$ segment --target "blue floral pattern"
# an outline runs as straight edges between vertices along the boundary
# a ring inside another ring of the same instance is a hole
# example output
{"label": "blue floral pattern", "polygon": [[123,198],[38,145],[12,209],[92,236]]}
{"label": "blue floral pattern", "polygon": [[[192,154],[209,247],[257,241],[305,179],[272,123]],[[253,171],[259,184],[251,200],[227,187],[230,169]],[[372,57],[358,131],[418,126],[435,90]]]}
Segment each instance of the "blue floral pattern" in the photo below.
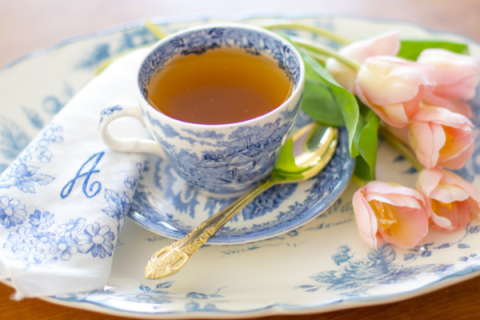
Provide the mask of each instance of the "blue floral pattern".
{"label": "blue floral pattern", "polygon": [[105,226],[101,227],[96,221],[93,225],[89,225],[85,228],[83,233],[77,234],[75,239],[78,246],[79,251],[86,254],[91,253],[94,258],[98,256],[103,259],[106,255],[111,256],[113,251],[114,246],[113,242],[115,238],[114,234],[110,230],[110,226]]}
{"label": "blue floral pattern", "polygon": [[129,198],[124,191],[122,196],[112,190],[105,189],[105,199],[109,206],[101,210],[110,217],[116,219],[118,223],[117,228],[117,234],[121,233],[120,232],[121,226],[131,206],[131,202]]}
{"label": "blue floral pattern", "polygon": [[[277,232],[277,230],[287,230],[307,219],[313,218],[316,213],[325,209],[328,204],[335,201],[337,197],[346,186],[354,164],[349,155],[347,144],[347,134],[345,130],[341,130],[339,143],[337,150],[328,166],[316,177],[312,181],[308,189],[298,192],[296,184],[275,186],[258,197],[248,205],[233,219],[220,230],[209,241],[213,243],[239,243]],[[194,219],[198,218],[199,213],[205,214],[204,219],[222,209],[233,201],[233,199],[218,199],[205,197],[180,180],[173,170],[172,164],[156,156],[152,156],[156,163],[153,181],[141,181],[132,200],[132,210],[128,213],[132,219],[149,229],[166,236],[180,238],[187,234],[195,225]],[[153,188],[161,191],[164,202],[157,204],[152,195]],[[291,201],[295,198],[292,204],[285,206],[285,201]],[[182,217],[186,212],[191,219],[187,219]],[[236,227],[240,222],[243,227]],[[269,213],[270,219],[265,219]],[[165,202],[171,205],[166,207]]]}
{"label": "blue floral pattern", "polygon": [[[3,247],[9,249],[28,267],[32,265],[44,265],[52,263],[58,260],[69,261],[74,254],[90,254],[94,258],[104,258],[113,254],[115,235],[107,224],[102,226],[97,222],[87,225],[85,218],[70,219],[66,223],[56,226],[54,222],[54,212],[36,210],[28,216],[28,224],[23,223],[27,220],[27,213],[25,207],[17,199],[13,199],[3,196],[0,200],[0,224],[6,228],[18,227],[10,233]],[[105,200],[109,206],[103,209],[104,213],[118,221],[117,235],[130,206],[130,200],[126,194],[121,196],[111,190],[105,189]]]}
{"label": "blue floral pattern", "polygon": [[77,64],[77,68],[82,69],[91,69],[97,67],[102,62],[114,55],[116,55],[126,51],[156,42],[158,39],[143,26],[134,30],[125,30],[120,36],[117,43],[102,43],[98,44],[84,56],[84,58]]}
{"label": "blue floral pattern", "polygon": [[27,216],[26,210],[24,205],[21,205],[19,200],[13,198],[9,198],[3,195],[0,199],[0,224],[6,228],[14,227],[23,223]]}
{"label": "blue floral pattern", "polygon": [[[179,175],[193,186],[214,193],[234,193],[250,189],[260,180],[269,174],[278,158],[284,136],[292,126],[292,122],[281,122],[281,118],[272,123],[268,123],[263,126],[243,126],[234,131],[226,140],[216,141],[214,145],[218,147],[213,151],[203,151],[201,156],[184,148],[179,150],[161,137],[156,134],[156,138],[163,146],[169,161]],[[168,132],[165,127],[161,127],[166,137],[170,137],[180,135],[168,125]],[[194,138],[189,138],[194,142]]]}
{"label": "blue floral pattern", "polygon": [[53,155],[51,151],[47,148],[50,143],[61,143],[63,140],[61,133],[63,131],[62,127],[50,124],[43,132],[14,162],[2,175],[0,178],[0,189],[5,189],[16,188],[24,193],[36,193],[36,187],[39,186],[47,185],[54,180],[54,177],[36,172],[40,167],[30,166],[28,164],[34,157],[41,162],[46,163],[50,162]]}
{"label": "blue floral pattern", "polygon": [[6,158],[11,160],[15,159],[22,150],[27,146],[31,139],[24,130],[20,129],[18,125],[12,121],[7,120],[3,118],[0,123],[0,153]]}
{"label": "blue floral pattern", "polygon": [[[445,273],[452,265],[431,264],[408,266],[396,263],[396,252],[393,246],[385,244],[379,248],[368,253],[367,258],[353,260],[347,259],[339,260],[335,254],[333,260],[341,267],[337,270],[324,271],[309,277],[322,285],[302,285],[297,287],[308,292],[313,292],[326,287],[326,290],[343,291],[357,295],[360,293],[364,293],[373,288],[383,285],[406,281],[414,281],[416,276],[428,271],[440,274]],[[350,251],[349,247],[345,245],[338,250],[341,254]]]}

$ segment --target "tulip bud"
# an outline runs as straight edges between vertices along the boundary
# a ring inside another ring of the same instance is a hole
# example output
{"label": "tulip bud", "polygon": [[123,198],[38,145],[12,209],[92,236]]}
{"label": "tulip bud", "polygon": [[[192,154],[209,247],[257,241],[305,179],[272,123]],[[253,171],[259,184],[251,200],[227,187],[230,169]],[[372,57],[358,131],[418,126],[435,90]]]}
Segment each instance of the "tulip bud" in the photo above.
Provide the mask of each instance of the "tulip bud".
{"label": "tulip bud", "polygon": [[480,60],[474,57],[465,55],[458,54],[442,49],[425,49],[418,58],[417,62],[432,65],[435,69],[435,79],[436,85],[433,91],[425,94],[425,101],[431,104],[447,108],[452,111],[460,113],[468,117],[472,116],[471,110],[468,104],[462,101],[472,99],[476,93],[476,88],[479,82],[480,66]]}
{"label": "tulip bud", "polygon": [[431,169],[425,169],[421,171],[418,177],[416,188],[426,198],[426,208],[430,218],[430,223],[436,228],[443,231],[454,231],[464,227],[471,221],[475,220],[480,212],[480,193],[476,188],[454,173],[436,168]]}
{"label": "tulip bud", "polygon": [[[379,35],[375,37],[355,42],[340,49],[339,54],[356,62],[361,64],[368,58],[374,56],[395,56],[398,52],[400,47],[399,36],[400,32],[398,30],[394,30]],[[332,58],[328,58],[326,64],[326,70],[338,83],[353,94],[355,94],[355,89],[356,71]]]}
{"label": "tulip bud", "polygon": [[424,206],[424,199],[420,193],[412,189],[398,185],[376,181],[371,181],[366,186],[361,188],[354,194],[352,203],[361,239],[369,246],[373,248],[378,248],[383,241],[396,245],[402,248],[410,248],[415,246],[428,233],[428,215]]}
{"label": "tulip bud", "polygon": [[413,116],[409,128],[409,138],[410,144],[418,160],[425,168],[429,169],[438,165],[449,169],[459,169],[463,167],[465,163],[472,155],[474,147],[473,125],[468,118],[460,114],[452,112],[446,109],[432,106],[421,106]]}
{"label": "tulip bud", "polygon": [[374,57],[366,60],[360,69],[357,76],[356,87],[358,97],[367,105],[374,110],[381,119],[393,127],[404,127],[409,123],[410,119],[417,110],[425,93],[433,89],[434,81],[434,67],[393,57]]}

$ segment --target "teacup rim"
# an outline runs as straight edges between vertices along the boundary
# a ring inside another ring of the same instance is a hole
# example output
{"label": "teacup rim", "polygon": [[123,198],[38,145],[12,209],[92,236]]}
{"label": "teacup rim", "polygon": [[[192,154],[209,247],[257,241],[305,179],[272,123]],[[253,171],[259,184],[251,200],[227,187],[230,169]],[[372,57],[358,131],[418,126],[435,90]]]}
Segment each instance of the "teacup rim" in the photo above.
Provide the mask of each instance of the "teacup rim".
{"label": "teacup rim", "polygon": [[[155,112],[158,116],[165,118],[174,123],[191,126],[195,128],[222,128],[247,125],[256,122],[260,122],[264,119],[269,117],[273,114],[277,113],[287,106],[291,104],[301,92],[303,90],[305,78],[305,68],[303,60],[298,50],[289,42],[281,36],[263,28],[248,24],[234,23],[213,23],[209,24],[196,26],[181,30],[166,37],[161,39],[152,46],[149,51],[142,60],[137,68],[138,72],[135,78],[135,85],[137,96],[141,103],[147,106]],[[299,62],[300,74],[299,84],[293,90],[289,97],[279,106],[272,110],[260,116],[250,119],[238,122],[219,124],[208,124],[194,123],[180,120],[166,115],[153,107],[144,97],[138,80],[140,76],[141,68],[146,59],[160,46],[174,38],[180,35],[189,33],[198,30],[203,30],[217,27],[227,27],[247,29],[253,30],[264,33],[280,41],[284,44],[289,46]]]}

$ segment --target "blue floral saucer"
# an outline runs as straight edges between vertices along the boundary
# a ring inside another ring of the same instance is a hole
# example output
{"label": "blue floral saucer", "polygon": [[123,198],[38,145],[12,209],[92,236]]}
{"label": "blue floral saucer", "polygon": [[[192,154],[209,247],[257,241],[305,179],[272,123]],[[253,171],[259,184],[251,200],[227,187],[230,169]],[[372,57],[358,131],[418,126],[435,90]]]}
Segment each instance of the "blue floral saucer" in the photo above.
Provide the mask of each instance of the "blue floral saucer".
{"label": "blue floral saucer", "polygon": [[[348,184],[354,168],[354,160],[350,158],[348,150],[348,133],[344,130],[340,130],[339,142],[335,155],[325,169],[313,179],[297,184],[281,185],[275,186],[261,194],[250,203],[207,242],[211,244],[240,244],[269,238],[287,232],[304,224],[323,212],[339,197]],[[176,174],[171,165],[163,158],[152,155],[148,159],[145,171],[140,180],[129,215],[131,219],[147,229],[156,233],[170,238],[179,239],[183,237],[209,217],[229,205],[236,198],[224,199],[213,199],[195,190]],[[295,130],[313,120],[305,114],[301,113],[297,121]]]}

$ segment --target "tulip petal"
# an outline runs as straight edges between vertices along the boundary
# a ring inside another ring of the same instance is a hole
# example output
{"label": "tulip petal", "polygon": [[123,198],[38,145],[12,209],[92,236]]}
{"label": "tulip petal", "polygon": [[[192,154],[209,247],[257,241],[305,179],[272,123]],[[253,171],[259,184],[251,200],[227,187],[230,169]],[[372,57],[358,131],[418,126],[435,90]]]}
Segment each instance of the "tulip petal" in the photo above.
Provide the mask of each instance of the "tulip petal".
{"label": "tulip petal", "polygon": [[436,95],[432,92],[425,92],[424,99],[428,104],[445,108],[455,113],[458,113],[470,119],[473,115],[470,105],[466,103],[459,99],[453,99],[441,97]]}
{"label": "tulip petal", "polygon": [[380,194],[372,192],[369,192],[366,197],[366,200],[369,202],[373,200],[376,200],[381,202],[390,204],[396,206],[404,206],[418,209],[422,208],[423,203],[423,199],[417,199],[413,197],[400,194]]}
{"label": "tulip petal", "polygon": [[352,59],[359,63],[363,63],[367,58],[375,56],[396,56],[400,48],[400,43],[399,39],[400,31],[398,30],[394,30],[381,34],[375,37],[363,40],[358,41],[346,46],[339,50],[339,53],[344,56]]}
{"label": "tulip petal", "polygon": [[474,149],[474,144],[472,141],[466,148],[453,157],[450,158],[446,160],[441,161],[440,160],[438,164],[443,167],[449,169],[462,169],[465,164],[471,157],[473,153]]}
{"label": "tulip petal", "polygon": [[[468,210],[467,204],[464,202],[454,202],[449,206],[441,205],[437,205],[431,218],[432,221],[435,227],[443,231],[453,231],[464,227],[468,224],[470,217]],[[445,219],[449,221],[448,224]]]}
{"label": "tulip petal", "polygon": [[472,118],[473,117],[473,113],[470,105],[467,103],[459,99],[450,99],[449,102],[454,106],[454,110],[452,110],[452,111],[460,114],[468,118]]}
{"label": "tulip petal", "polygon": [[392,57],[374,57],[366,60],[359,70],[357,77],[357,85],[359,85],[367,98],[372,103],[380,106],[405,102],[411,100],[417,96],[420,85],[428,83],[427,75],[422,72],[424,68],[420,67],[416,63]]}
{"label": "tulip petal", "polygon": [[371,108],[382,120],[388,124],[393,127],[400,128],[406,126],[408,123],[408,118],[403,108],[403,104],[394,104],[386,106],[385,107],[372,104],[365,96],[360,86],[358,84],[356,88],[357,95],[361,101]]}
{"label": "tulip petal", "polygon": [[447,141],[440,151],[439,156],[439,161],[443,161],[457,157],[460,154],[464,151],[471,145],[473,145],[473,135],[471,131],[466,131],[450,128],[443,126],[445,134],[449,136],[450,141]]}
{"label": "tulip petal", "polygon": [[444,203],[452,203],[456,201],[462,201],[466,200],[470,197],[469,194],[460,187],[455,185],[447,184],[440,182],[436,188],[432,192],[429,198],[437,200]]}
{"label": "tulip petal", "polygon": [[410,143],[418,160],[425,168],[429,169],[435,167],[438,161],[440,149],[442,148],[446,141],[446,137],[443,129],[441,126],[434,123],[429,123],[413,121],[409,124],[409,135]]}
{"label": "tulip petal", "polygon": [[473,221],[477,219],[479,214],[480,214],[480,208],[479,203],[474,200],[471,198],[470,198],[465,202],[467,203],[467,207],[470,214],[470,221]]}
{"label": "tulip petal", "polygon": [[479,80],[478,74],[480,73],[480,60],[474,57],[458,54],[442,49],[427,49],[421,53],[417,60],[419,63],[432,65],[435,69],[435,80],[437,85],[434,90],[434,94],[447,98],[452,98],[469,100],[475,96],[475,88],[477,87]]}
{"label": "tulip petal", "polygon": [[[395,56],[398,52],[400,47],[399,36],[400,32],[398,30],[394,30],[379,35],[375,37],[355,42],[340,49],[339,54],[361,64],[369,57],[382,55]],[[326,70],[340,85],[353,94],[356,94],[355,87],[356,87],[355,82],[357,75],[355,71],[334,59],[335,58],[328,58],[326,62]]]}
{"label": "tulip petal", "polygon": [[427,210],[430,215],[430,220],[434,227],[443,231],[454,231],[465,226],[472,220],[477,218],[480,211],[480,192],[472,185],[454,173],[436,168],[428,170],[422,170],[417,181],[417,188],[425,197],[427,201]]}
{"label": "tulip petal", "polygon": [[362,190],[363,192],[364,188],[362,188],[355,192],[353,197],[352,202],[353,209],[355,216],[360,237],[369,247],[374,248],[378,248],[379,242],[378,244],[376,233],[377,235],[377,221],[374,213],[363,195]]}
{"label": "tulip petal", "polygon": [[411,121],[434,122],[443,125],[464,130],[465,131],[469,131],[473,126],[472,122],[466,117],[462,115],[443,108],[439,108],[434,106],[421,106],[413,116]]}
{"label": "tulip petal", "polygon": [[355,95],[356,93],[355,88],[356,86],[355,82],[357,74],[353,69],[339,62],[333,58],[328,58],[325,66],[327,71],[336,81],[340,85],[351,93]]}
{"label": "tulip petal", "polygon": [[431,169],[425,169],[420,172],[416,184],[416,189],[425,196],[429,198],[431,193],[437,186],[441,180],[443,176],[442,170],[438,168],[433,168]]}
{"label": "tulip petal", "polygon": [[459,99],[470,100],[475,96],[476,92],[476,87],[478,86],[479,80],[478,71],[474,74],[470,75],[465,75],[465,78],[461,79],[456,82],[449,83],[444,85],[437,85],[434,89],[434,93],[440,96]]}
{"label": "tulip petal", "polygon": [[368,193],[373,193],[387,195],[395,194],[402,195],[406,197],[412,197],[419,201],[423,202],[423,198],[421,194],[415,190],[410,188],[395,184],[378,181],[372,181],[367,184],[364,190],[368,197]]}
{"label": "tulip petal", "polygon": [[443,176],[441,180],[441,182],[458,186],[460,187],[468,193],[473,200],[480,204],[480,192],[473,185],[469,183],[459,176],[449,171],[443,171]]}
{"label": "tulip petal", "polygon": [[372,109],[377,112],[378,115],[382,114],[383,116],[382,120],[388,123],[392,126],[399,128],[406,126],[408,123],[408,117],[405,111],[403,104],[397,103],[399,104],[393,104],[382,106],[377,106],[372,104]]}
{"label": "tulip petal", "polygon": [[384,231],[379,227],[379,231],[383,238],[387,243],[391,243],[401,248],[411,248],[418,244],[423,237],[428,233],[428,219],[425,210],[421,209],[414,209],[403,207],[392,207],[393,214],[397,222]]}

